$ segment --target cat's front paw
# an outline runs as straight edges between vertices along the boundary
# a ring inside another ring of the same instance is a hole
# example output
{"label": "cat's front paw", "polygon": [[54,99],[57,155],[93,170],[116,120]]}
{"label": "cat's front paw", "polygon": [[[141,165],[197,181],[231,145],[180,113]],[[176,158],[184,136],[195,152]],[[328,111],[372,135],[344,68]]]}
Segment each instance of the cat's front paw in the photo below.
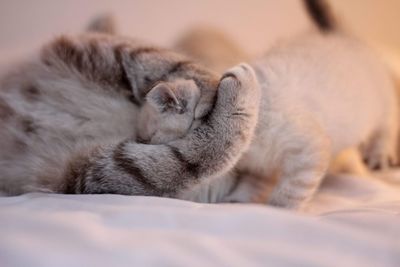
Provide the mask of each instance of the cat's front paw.
{"label": "cat's front paw", "polygon": [[230,105],[226,105],[226,107],[232,115],[240,115],[254,117],[252,116],[257,116],[260,100],[261,90],[254,71],[252,67],[244,62],[226,71],[222,77],[219,88],[219,96],[230,101]]}

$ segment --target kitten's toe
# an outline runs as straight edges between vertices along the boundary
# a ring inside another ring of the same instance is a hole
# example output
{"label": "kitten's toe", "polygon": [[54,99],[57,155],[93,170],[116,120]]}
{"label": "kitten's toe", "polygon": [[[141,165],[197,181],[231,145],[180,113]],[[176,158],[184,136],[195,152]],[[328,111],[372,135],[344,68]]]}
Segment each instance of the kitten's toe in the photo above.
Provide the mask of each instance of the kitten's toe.
{"label": "kitten's toe", "polygon": [[389,130],[382,130],[376,134],[370,139],[368,143],[364,144],[360,147],[363,155],[364,160],[370,169],[377,170],[385,170],[392,166],[394,166],[398,163],[397,146],[397,141],[395,138],[391,138],[391,134],[388,134]]}
{"label": "kitten's toe", "polygon": [[226,71],[223,76],[221,82],[222,87],[229,87],[233,90],[235,90],[236,96],[236,102],[239,108],[245,106],[252,107],[250,106],[258,107],[260,99],[261,91],[260,86],[257,80],[256,74],[251,66],[245,63],[241,63]]}
{"label": "kitten's toe", "polygon": [[257,79],[255,73],[253,69],[249,64],[245,63],[241,63],[233,67],[225,72],[222,79],[228,78],[232,78],[236,80],[240,85],[241,88],[248,90],[255,90],[258,84]]}
{"label": "kitten's toe", "polygon": [[397,158],[394,154],[387,150],[377,147],[378,148],[371,149],[368,154],[368,155],[365,156],[365,160],[369,168],[373,170],[385,170],[394,165],[397,163]]}

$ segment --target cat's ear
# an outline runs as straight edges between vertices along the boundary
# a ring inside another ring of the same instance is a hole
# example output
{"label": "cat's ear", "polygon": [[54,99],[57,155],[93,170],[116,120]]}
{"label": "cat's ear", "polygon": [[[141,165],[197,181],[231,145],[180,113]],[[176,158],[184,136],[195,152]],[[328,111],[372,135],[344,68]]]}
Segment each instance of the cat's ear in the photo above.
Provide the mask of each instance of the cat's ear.
{"label": "cat's ear", "polygon": [[179,101],[176,95],[172,89],[165,83],[159,83],[149,91],[149,92],[146,96],[146,101],[151,105],[156,108],[161,112],[169,111],[173,110],[178,111],[182,108]]}
{"label": "cat's ear", "polygon": [[94,32],[112,34],[116,34],[116,30],[115,21],[114,17],[110,14],[103,14],[94,18],[89,24],[86,28],[87,33],[88,32]]}

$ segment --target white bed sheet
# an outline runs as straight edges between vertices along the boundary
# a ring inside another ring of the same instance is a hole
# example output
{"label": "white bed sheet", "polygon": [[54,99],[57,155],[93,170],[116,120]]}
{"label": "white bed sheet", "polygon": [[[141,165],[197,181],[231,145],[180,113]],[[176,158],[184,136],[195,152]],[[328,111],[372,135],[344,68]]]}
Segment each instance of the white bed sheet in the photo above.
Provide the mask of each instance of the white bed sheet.
{"label": "white bed sheet", "polygon": [[400,266],[400,191],[396,185],[389,185],[375,179],[347,176],[329,178],[308,208],[309,214],[291,212],[261,205],[225,204],[201,204],[171,199],[110,195],[69,195],[29,194],[16,197],[0,197],[0,266],[201,266]]}

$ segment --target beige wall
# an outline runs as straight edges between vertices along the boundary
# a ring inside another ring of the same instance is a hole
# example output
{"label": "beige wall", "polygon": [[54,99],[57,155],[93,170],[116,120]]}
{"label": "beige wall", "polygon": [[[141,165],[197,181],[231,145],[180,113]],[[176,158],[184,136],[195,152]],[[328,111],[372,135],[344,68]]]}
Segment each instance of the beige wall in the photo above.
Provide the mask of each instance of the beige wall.
{"label": "beige wall", "polygon": [[387,61],[392,67],[400,79],[400,0],[330,0],[330,1],[334,8],[336,14],[338,14],[344,27],[354,33],[371,42],[385,57]]}
{"label": "beige wall", "polygon": [[334,6],[336,13],[338,13],[345,24],[346,28],[352,29],[352,31],[360,34],[378,42],[384,43],[389,46],[396,48],[400,50],[400,0],[332,0],[329,2]]}
{"label": "beige wall", "polygon": [[[78,32],[90,18],[99,13],[108,12],[114,13],[120,25],[121,31],[125,34],[142,38],[164,45],[169,45],[183,31],[194,25],[205,24],[217,26],[227,32],[246,48],[249,52],[258,53],[264,50],[277,39],[297,33],[309,28],[309,21],[302,9],[301,1],[297,0],[169,0],[116,0],[112,1],[100,0],[66,0],[62,1],[46,0],[0,0],[0,50],[19,51],[35,48],[45,40],[62,32]],[[334,10],[345,28],[386,47],[385,52],[396,57],[400,54],[400,34],[399,30],[400,22],[400,0],[331,0]]]}
{"label": "beige wall", "polygon": [[250,50],[260,50],[278,35],[284,35],[301,30],[307,24],[307,19],[301,9],[300,2],[291,0],[253,0],[249,1],[241,0],[138,0],[130,1],[118,0],[114,1],[96,0],[76,0],[64,1],[42,0],[29,1],[7,0],[0,0],[0,23],[1,27],[0,44],[5,47],[28,41],[34,44],[42,42],[44,38],[48,38],[61,32],[75,32],[80,30],[87,22],[91,18],[97,14],[105,12],[113,12],[118,20],[123,33],[143,38],[166,45],[173,41],[179,33],[193,25],[202,24],[215,25],[227,31],[243,43]]}

